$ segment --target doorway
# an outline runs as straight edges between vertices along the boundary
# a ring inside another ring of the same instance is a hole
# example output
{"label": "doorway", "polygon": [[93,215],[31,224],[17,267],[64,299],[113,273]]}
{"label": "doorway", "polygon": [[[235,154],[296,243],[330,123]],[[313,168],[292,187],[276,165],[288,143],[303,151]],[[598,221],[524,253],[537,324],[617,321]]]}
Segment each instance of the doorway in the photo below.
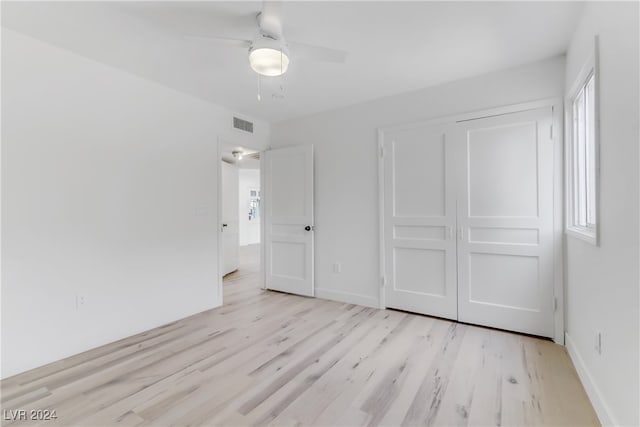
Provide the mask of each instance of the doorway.
{"label": "doorway", "polygon": [[219,193],[219,208],[218,217],[220,221],[218,244],[220,279],[218,286],[219,295],[224,302],[228,286],[241,281],[244,287],[250,282],[252,291],[264,289],[306,296],[314,296],[314,266],[313,163],[313,145],[270,148],[261,152],[244,147],[221,143],[219,147],[220,156]]}
{"label": "doorway", "polygon": [[260,152],[241,146],[222,144],[220,156],[221,180],[221,205],[220,209],[221,229],[221,271],[224,294],[236,293],[237,289],[230,289],[241,283],[256,290],[261,288],[260,280],[262,235],[262,204]]}

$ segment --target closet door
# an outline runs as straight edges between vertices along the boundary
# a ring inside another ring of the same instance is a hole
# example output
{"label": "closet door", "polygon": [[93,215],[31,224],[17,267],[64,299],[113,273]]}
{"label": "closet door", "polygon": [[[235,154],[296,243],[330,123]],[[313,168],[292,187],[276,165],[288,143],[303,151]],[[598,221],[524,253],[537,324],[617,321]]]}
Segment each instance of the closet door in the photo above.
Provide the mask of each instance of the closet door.
{"label": "closet door", "polygon": [[549,337],[553,336],[553,144],[551,137],[552,112],[550,107],[458,123],[457,136],[459,175],[458,188],[458,315],[460,321]]}
{"label": "closet door", "polygon": [[383,223],[385,262],[385,301],[387,307],[453,319],[457,319],[456,254],[456,244],[453,231],[455,227],[455,172],[452,145],[449,139],[448,127],[441,126],[419,126],[383,131],[382,137],[384,180],[384,216]]}

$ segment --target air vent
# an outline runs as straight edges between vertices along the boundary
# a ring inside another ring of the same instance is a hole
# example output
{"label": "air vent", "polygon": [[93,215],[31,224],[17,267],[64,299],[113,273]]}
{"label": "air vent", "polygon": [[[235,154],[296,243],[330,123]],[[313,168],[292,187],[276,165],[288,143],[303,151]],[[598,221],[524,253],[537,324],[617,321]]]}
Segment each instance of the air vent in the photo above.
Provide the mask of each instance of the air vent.
{"label": "air vent", "polygon": [[253,123],[239,118],[237,117],[233,117],[233,127],[236,129],[250,133],[253,133]]}

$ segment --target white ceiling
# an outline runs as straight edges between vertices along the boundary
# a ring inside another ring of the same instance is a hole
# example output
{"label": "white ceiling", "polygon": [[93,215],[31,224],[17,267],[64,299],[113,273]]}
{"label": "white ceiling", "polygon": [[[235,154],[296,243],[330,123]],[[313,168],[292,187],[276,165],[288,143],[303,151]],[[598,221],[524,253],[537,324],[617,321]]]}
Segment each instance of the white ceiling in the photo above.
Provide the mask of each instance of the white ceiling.
{"label": "white ceiling", "polygon": [[344,2],[286,2],[284,12],[284,35],[289,40],[348,50],[347,62],[341,65],[293,59],[283,81],[285,99],[274,99],[266,93],[274,85],[263,79],[265,87],[261,103],[257,99],[258,76],[250,70],[245,49],[207,41],[185,38],[185,34],[208,34],[244,38],[253,37],[238,29],[252,20],[261,7],[259,2],[10,2],[2,1],[2,21],[4,26],[63,47],[82,55],[136,74],[164,85],[222,105],[238,112],[271,121],[277,121],[413,90],[564,54],[583,6],[581,2],[377,2],[364,1]]}

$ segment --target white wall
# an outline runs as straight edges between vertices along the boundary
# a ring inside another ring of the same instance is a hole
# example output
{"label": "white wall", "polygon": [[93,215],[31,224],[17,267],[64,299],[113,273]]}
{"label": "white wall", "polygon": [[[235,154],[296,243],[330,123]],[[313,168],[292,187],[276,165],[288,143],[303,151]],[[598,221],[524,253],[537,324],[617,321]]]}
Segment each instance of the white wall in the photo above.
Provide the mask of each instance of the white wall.
{"label": "white wall", "polygon": [[[2,377],[6,377],[221,304],[217,289],[217,138],[230,131],[231,112],[9,30],[2,29]],[[262,146],[268,138],[268,125],[257,121],[255,141],[242,141],[242,145]],[[85,305],[76,310],[76,295],[85,296]]]}
{"label": "white wall", "polygon": [[[273,147],[300,144],[315,144],[315,150],[316,294],[321,297],[377,306],[379,294],[378,205],[378,190],[377,127],[432,118],[546,98],[562,96],[564,84],[564,58],[556,58],[526,66],[442,85],[298,119],[272,124],[272,142]],[[342,263],[342,273],[333,273],[332,263]]]}
{"label": "white wall", "polygon": [[248,217],[249,193],[249,189],[260,189],[260,169],[239,169],[239,230],[240,236],[239,238],[241,246],[260,243],[260,217],[250,222]]}
{"label": "white wall", "polygon": [[[567,345],[602,422],[617,425],[640,425],[638,388],[640,383],[639,320],[639,183],[638,165],[640,136],[639,131],[639,10],[638,3],[588,2],[567,54],[566,87],[570,87],[592,48],[594,34],[600,34],[600,135],[601,153],[600,246],[596,247],[567,235]],[[603,349],[601,357],[594,350],[596,330],[601,331]]]}

